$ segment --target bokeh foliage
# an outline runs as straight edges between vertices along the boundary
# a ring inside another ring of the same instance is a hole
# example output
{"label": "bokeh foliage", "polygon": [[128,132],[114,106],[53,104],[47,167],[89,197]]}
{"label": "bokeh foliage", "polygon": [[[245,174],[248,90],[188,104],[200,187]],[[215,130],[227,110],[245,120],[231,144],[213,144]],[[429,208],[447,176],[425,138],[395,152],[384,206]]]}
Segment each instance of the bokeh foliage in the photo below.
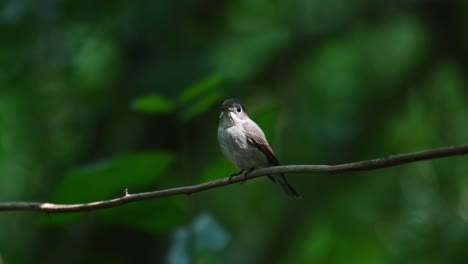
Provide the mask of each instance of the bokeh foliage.
{"label": "bokeh foliage", "polygon": [[[198,1],[29,1],[3,0],[0,6],[0,201],[44,201],[60,203],[82,203],[121,196],[126,188],[131,193],[168,188],[203,182],[227,176],[237,170],[221,155],[216,138],[218,107],[225,98],[236,97],[243,99],[251,116],[265,131],[283,164],[336,164],[467,142],[468,122],[467,74],[468,70],[468,4],[463,1],[276,0]],[[101,211],[61,215],[9,212],[0,213],[0,263],[248,263],[462,263],[468,259],[468,163],[465,156],[422,162],[381,170],[334,175],[318,174],[288,175],[303,197],[302,201],[289,200],[276,185],[264,178],[197,194],[139,202]]]}

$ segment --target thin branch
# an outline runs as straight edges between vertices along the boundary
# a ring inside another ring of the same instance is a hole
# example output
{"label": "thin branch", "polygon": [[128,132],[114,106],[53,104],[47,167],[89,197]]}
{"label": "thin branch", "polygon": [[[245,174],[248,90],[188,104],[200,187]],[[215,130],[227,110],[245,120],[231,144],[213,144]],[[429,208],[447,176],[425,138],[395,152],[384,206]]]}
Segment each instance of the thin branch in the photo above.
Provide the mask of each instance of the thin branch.
{"label": "thin branch", "polygon": [[[162,190],[144,193],[130,194],[125,189],[124,196],[110,200],[101,201],[79,204],[61,204],[30,202],[0,202],[0,211],[37,211],[51,213],[63,213],[91,211],[101,209],[114,207],[136,201],[159,198],[163,197],[183,194],[187,195],[243,181],[242,175],[232,178],[231,182],[226,178],[195,185]],[[407,163],[458,155],[463,155],[468,153],[468,144],[464,145],[445,147],[424,151],[400,154],[378,159],[337,165],[292,165],[263,168],[256,170],[249,174],[246,178],[248,180],[271,174],[280,173],[294,173],[317,172],[339,173],[346,172],[371,170],[395,166]]]}

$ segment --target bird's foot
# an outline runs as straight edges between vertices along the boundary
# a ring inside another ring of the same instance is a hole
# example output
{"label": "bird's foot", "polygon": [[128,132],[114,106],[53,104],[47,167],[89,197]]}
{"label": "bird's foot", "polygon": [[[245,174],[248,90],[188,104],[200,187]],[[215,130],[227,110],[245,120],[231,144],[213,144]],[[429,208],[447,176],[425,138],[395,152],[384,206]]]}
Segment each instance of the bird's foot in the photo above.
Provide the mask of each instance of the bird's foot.
{"label": "bird's foot", "polygon": [[231,183],[232,178],[241,174],[245,171],[243,170],[239,171],[241,172],[235,173],[230,175],[228,179],[228,182]]}
{"label": "bird's foot", "polygon": [[245,181],[247,180],[248,173],[249,175],[253,170],[254,172],[255,167],[251,168],[246,172],[243,174],[243,177],[242,184],[246,182]]}

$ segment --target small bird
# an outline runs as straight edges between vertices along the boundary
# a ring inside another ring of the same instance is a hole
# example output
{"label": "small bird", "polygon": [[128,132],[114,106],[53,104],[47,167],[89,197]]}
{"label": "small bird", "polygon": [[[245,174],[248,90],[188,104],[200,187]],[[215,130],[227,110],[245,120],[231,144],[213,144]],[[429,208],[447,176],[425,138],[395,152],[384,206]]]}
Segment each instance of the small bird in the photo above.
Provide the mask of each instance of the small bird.
{"label": "small bird", "polygon": [[[270,166],[278,166],[279,163],[263,131],[254,121],[250,119],[243,104],[237,99],[228,99],[222,103],[218,130],[218,139],[222,150],[224,154],[237,168],[241,170],[240,173],[232,174],[230,178],[241,174],[247,170],[244,177],[255,169]],[[284,174],[267,175],[274,182],[279,183],[288,196],[295,198],[301,197],[298,193],[288,182]]]}

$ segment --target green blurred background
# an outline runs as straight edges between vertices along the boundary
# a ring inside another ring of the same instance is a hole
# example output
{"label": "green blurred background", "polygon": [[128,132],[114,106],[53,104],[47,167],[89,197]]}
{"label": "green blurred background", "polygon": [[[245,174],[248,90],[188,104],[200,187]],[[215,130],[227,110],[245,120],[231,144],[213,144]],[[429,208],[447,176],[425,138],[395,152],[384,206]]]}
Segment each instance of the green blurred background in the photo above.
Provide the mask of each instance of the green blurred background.
{"label": "green blurred background", "polygon": [[[0,201],[37,201],[63,203],[79,203],[120,197],[126,187],[132,193],[183,186],[225,177],[237,171],[224,157],[219,149],[216,134],[220,103],[227,98],[235,97],[243,99],[251,115],[264,129],[283,164],[337,164],[467,142],[468,132],[468,2],[433,0],[393,1],[337,0],[300,0],[174,1],[170,0],[116,1],[2,0],[0,6]],[[302,200],[289,200],[280,187],[263,178],[187,196],[178,196],[134,203],[100,211],[58,215],[33,212],[0,212],[0,263],[360,263],[462,263],[468,261],[468,163],[465,157],[452,157],[373,171],[333,175],[314,173],[289,175],[289,180],[303,196]]]}

